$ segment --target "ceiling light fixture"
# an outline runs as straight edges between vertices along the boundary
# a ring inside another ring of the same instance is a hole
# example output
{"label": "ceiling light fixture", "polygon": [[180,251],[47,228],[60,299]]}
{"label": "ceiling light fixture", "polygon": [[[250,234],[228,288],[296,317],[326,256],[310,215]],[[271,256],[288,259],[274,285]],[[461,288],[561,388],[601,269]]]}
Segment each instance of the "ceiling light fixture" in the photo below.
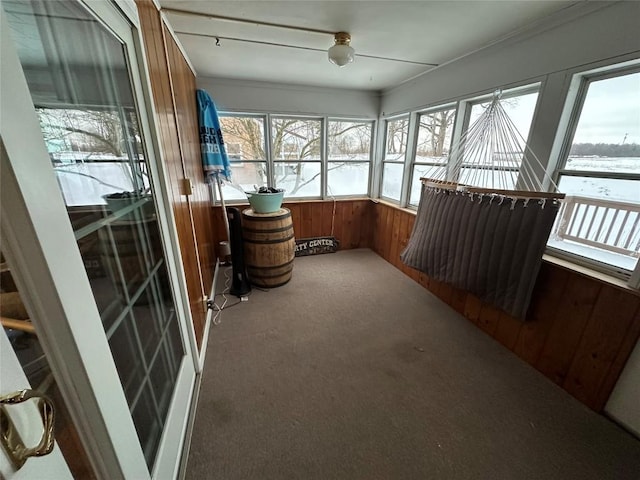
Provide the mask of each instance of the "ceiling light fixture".
{"label": "ceiling light fixture", "polygon": [[335,45],[329,48],[328,53],[328,58],[330,62],[335,64],[340,67],[342,67],[354,61],[355,51],[349,44],[351,39],[350,34],[345,32],[339,32],[335,34]]}

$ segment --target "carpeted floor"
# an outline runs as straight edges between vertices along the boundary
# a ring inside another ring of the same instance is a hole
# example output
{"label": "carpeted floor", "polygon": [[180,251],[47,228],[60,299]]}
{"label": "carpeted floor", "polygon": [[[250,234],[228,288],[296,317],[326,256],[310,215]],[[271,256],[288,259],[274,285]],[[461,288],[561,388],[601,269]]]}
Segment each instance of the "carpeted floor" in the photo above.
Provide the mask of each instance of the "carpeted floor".
{"label": "carpeted floor", "polygon": [[605,418],[589,410],[370,250],[356,250],[296,259],[293,278],[288,285],[269,291],[253,290],[249,300],[224,311],[221,324],[211,329],[187,471],[189,479],[510,479],[616,479],[640,479],[640,442]]}

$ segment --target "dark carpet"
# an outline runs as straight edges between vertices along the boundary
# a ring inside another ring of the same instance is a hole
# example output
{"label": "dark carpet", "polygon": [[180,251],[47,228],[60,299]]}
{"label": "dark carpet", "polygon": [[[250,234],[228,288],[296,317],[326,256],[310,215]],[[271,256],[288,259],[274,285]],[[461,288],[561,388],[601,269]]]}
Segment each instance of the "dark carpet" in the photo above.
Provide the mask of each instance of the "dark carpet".
{"label": "dark carpet", "polygon": [[211,329],[187,471],[189,479],[615,479],[640,479],[640,442],[604,417],[588,409],[370,250],[354,250],[296,259],[292,281],[285,286],[269,291],[253,290],[249,300],[223,311],[221,324]]}

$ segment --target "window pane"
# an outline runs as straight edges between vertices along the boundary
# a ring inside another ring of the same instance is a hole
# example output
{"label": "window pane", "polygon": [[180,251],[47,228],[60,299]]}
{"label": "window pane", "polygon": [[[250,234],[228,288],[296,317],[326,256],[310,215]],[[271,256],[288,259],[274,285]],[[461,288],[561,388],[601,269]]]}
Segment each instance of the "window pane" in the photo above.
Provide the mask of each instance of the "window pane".
{"label": "window pane", "polygon": [[382,183],[382,196],[398,201],[400,200],[402,184],[404,165],[400,163],[384,163]]}
{"label": "window pane", "polygon": [[637,252],[640,248],[640,180],[607,179],[590,177],[563,176],[560,181],[559,190],[568,194],[561,209],[553,229],[548,245],[555,248],[624,270],[632,271],[637,262]]}
{"label": "window pane", "polygon": [[385,142],[385,161],[391,161],[404,162],[406,152],[408,133],[409,119],[407,118],[402,119],[387,121],[386,141]]}
{"label": "window pane", "polygon": [[47,147],[67,206],[105,205],[104,195],[126,191],[141,191],[149,188],[147,171],[142,153],[141,138],[135,114],[130,107],[124,108],[115,106],[100,108],[36,108]]}
{"label": "window pane", "polygon": [[[222,189],[225,201],[234,200],[239,200],[248,201],[244,192],[248,191],[252,192],[255,190],[254,186],[264,186],[268,183],[266,172],[267,165],[266,162],[250,162],[231,162],[232,174],[232,179],[234,183],[240,185],[240,190],[235,186],[225,182]],[[220,195],[214,185],[216,198]]]}
{"label": "window pane", "polygon": [[612,174],[640,174],[640,103],[629,100],[640,98],[640,72],[593,80],[588,85],[569,154],[565,166],[565,170],[598,172],[599,177],[561,175],[558,189],[567,195],[547,245],[593,262],[614,267],[614,271],[629,274],[637,263],[637,253],[640,248],[640,182],[639,178],[620,179],[606,178]]}
{"label": "window pane", "polygon": [[[522,150],[529,135],[538,96],[538,91],[522,95],[503,98],[500,103],[522,138],[518,143]],[[490,105],[491,99],[485,102],[474,104],[471,109],[470,120],[470,125],[477,120],[484,111]]]}
{"label": "window pane", "polygon": [[321,128],[322,124],[321,120],[313,120],[290,118],[272,118],[272,140],[273,144],[272,153],[274,159],[281,160],[320,160],[321,142]]}
{"label": "window pane", "polygon": [[412,181],[409,201],[410,205],[418,206],[420,200],[422,184],[420,180],[421,177],[441,179],[445,177],[445,167],[433,165],[414,165]]}
{"label": "window pane", "polygon": [[369,161],[370,157],[371,137],[372,123],[333,121],[329,121],[328,136],[328,160],[362,160]]}
{"label": "window pane", "polygon": [[559,191],[568,195],[580,196],[594,198],[599,198],[604,200],[640,203],[640,180],[607,179],[607,178],[572,176],[566,175],[561,177],[558,187]]}
{"label": "window pane", "polygon": [[422,114],[419,117],[418,137],[417,139],[415,161],[417,163],[446,163],[449,152],[455,118],[456,109],[448,109],[440,111]]}
{"label": "window pane", "polygon": [[290,197],[321,197],[321,164],[318,162],[299,162],[295,163],[285,162],[274,162],[274,169],[275,187],[285,189],[285,198]]}
{"label": "window pane", "polygon": [[[266,160],[265,145],[264,119],[259,117],[229,117],[221,116],[220,120],[224,141],[229,158],[231,162],[241,160]],[[232,165],[232,171],[235,176],[235,165]]]}
{"label": "window pane", "polygon": [[478,187],[505,190],[514,190],[518,175],[518,171],[494,170],[487,168],[483,169],[473,168],[461,168],[459,183]]}
{"label": "window pane", "polygon": [[565,168],[571,170],[640,173],[640,72],[596,81],[589,84],[581,113]]}
{"label": "window pane", "polygon": [[[505,168],[519,169],[523,159],[525,146],[531,125],[538,95],[538,91],[516,96],[509,96],[508,92],[503,95],[500,103],[511,122],[501,121],[499,116],[490,118],[493,123],[481,129],[481,136],[470,140],[466,143],[463,155],[463,166],[480,166],[491,169],[497,167],[493,175],[488,172],[479,172],[474,169],[465,173],[463,168],[461,176],[466,178],[469,184],[483,187],[513,189],[515,184],[514,173]],[[472,104],[467,132],[490,105],[493,100]],[[500,125],[505,122],[514,127],[517,132],[513,132],[509,127],[497,128],[493,125]],[[484,132],[493,132],[498,138],[491,137]],[[465,183],[461,177],[460,182]]]}
{"label": "window pane", "polygon": [[366,195],[368,192],[369,174],[370,162],[328,162],[328,194],[336,196],[345,195]]}

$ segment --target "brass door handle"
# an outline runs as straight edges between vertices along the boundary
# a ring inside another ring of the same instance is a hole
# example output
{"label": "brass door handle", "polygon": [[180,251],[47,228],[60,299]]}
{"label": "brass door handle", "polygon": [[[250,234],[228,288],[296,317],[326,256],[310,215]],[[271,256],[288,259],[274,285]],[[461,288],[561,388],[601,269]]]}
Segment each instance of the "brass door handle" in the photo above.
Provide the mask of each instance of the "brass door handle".
{"label": "brass door handle", "polygon": [[[34,390],[25,389],[0,397],[0,440],[15,468],[17,469],[21,468],[29,457],[34,457],[47,455],[53,450],[54,444],[54,406],[51,400],[46,396]],[[15,405],[26,401],[32,398],[38,398],[37,406],[40,412],[43,424],[44,432],[38,444],[33,447],[26,447],[18,431],[5,408],[9,405]]]}

